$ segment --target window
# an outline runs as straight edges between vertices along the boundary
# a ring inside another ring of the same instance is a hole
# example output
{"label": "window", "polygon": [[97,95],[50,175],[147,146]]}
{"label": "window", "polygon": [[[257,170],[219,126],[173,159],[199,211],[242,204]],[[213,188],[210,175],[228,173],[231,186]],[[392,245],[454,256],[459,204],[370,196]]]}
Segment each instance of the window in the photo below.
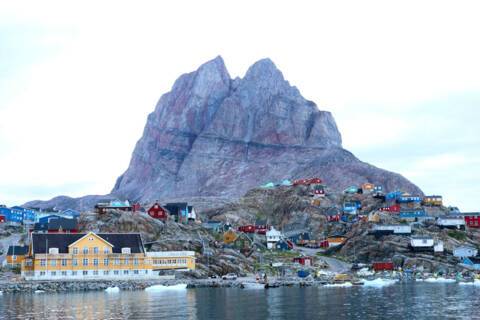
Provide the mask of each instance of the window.
{"label": "window", "polygon": [[94,276],[98,276],[98,270],[94,270],[93,273]]}
{"label": "window", "polygon": [[134,261],[134,265],[138,265],[138,261],[139,263],[138,258],[136,258],[132,261]]}
{"label": "window", "polygon": [[83,254],[88,254],[88,247],[84,247],[83,250]]}
{"label": "window", "polygon": [[72,271],[72,276],[76,276],[77,275],[77,271]]}
{"label": "window", "polygon": [[46,265],[46,260],[45,259],[41,259],[40,262],[40,266],[45,267]]}
{"label": "window", "polygon": [[119,271],[118,270],[114,270],[114,275],[118,275],[119,273]]}
{"label": "window", "polygon": [[148,274],[148,270],[144,270],[146,271],[143,273]]}
{"label": "window", "polygon": [[96,266],[98,266],[98,259],[94,259],[93,261],[93,265]]}
{"label": "window", "polygon": [[43,271],[41,271],[40,274],[40,276],[45,276],[46,273]]}
{"label": "window", "polygon": [[120,259],[118,258],[115,259],[115,264],[118,265],[120,265]]}
{"label": "window", "polygon": [[83,266],[88,266],[88,259],[84,258],[83,261]]}
{"label": "window", "polygon": [[56,266],[56,260],[51,260],[50,263],[51,266],[54,267]]}
{"label": "window", "polygon": [[126,265],[130,264],[129,263],[129,259],[127,258],[125,258],[124,263]]}
{"label": "window", "polygon": [[62,271],[61,274],[63,276],[67,276],[67,271]]}
{"label": "window", "polygon": [[104,254],[108,254],[109,252],[109,248],[108,247],[104,247]]}
{"label": "window", "polygon": [[16,261],[17,260],[17,256],[13,255],[12,258],[13,261]]}
{"label": "window", "polygon": [[51,273],[50,271],[51,276],[56,276],[56,271],[52,271]]}
{"label": "window", "polygon": [[67,266],[67,259],[62,259],[61,262],[62,267],[63,266]]}
{"label": "window", "polygon": [[109,270],[104,270],[103,273],[105,275],[109,275]]}
{"label": "window", "polygon": [[77,266],[78,264],[78,260],[76,259],[72,259],[72,266]]}
{"label": "window", "polygon": [[83,271],[83,273],[82,271],[83,275],[88,275],[88,271]]}
{"label": "window", "polygon": [[139,270],[134,270],[134,274],[138,275],[139,274]]}
{"label": "window", "polygon": [[99,252],[99,248],[98,247],[94,247],[93,250],[94,254],[98,254]]}
{"label": "window", "polygon": [[123,272],[126,276],[127,274],[128,276],[129,272],[128,270],[124,270]]}
{"label": "window", "polygon": [[109,259],[105,258],[107,259],[104,259],[104,265],[107,266],[109,265]]}
{"label": "window", "polygon": [[73,254],[76,255],[78,254],[78,247],[74,247],[73,250]]}

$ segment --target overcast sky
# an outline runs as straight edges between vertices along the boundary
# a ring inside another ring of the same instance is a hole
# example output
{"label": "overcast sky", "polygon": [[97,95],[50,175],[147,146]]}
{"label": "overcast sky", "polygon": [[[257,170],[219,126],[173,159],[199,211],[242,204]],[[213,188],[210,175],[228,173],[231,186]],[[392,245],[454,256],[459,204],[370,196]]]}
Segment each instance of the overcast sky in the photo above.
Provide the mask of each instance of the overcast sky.
{"label": "overcast sky", "polygon": [[288,1],[239,1],[234,6],[228,1],[170,1],[169,6],[160,1],[151,2],[91,1],[75,1],[75,6],[62,1],[5,1],[0,4],[0,203],[11,205],[35,199],[46,199],[62,194],[73,196],[108,193],[119,175],[127,168],[135,143],[140,137],[148,114],[152,111],[161,94],[167,92],[180,74],[194,70],[202,63],[219,55],[223,57],[232,77],[243,76],[249,65],[264,57],[270,57],[293,85],[297,86],[307,99],[315,101],[320,108],[332,112],[342,133],[345,147],[363,160],[380,167],[400,173],[418,185],[428,194],[443,194],[447,204],[457,205],[464,210],[480,210],[480,46],[479,35],[480,25],[478,1],[453,1],[447,6],[441,1],[373,1]]}

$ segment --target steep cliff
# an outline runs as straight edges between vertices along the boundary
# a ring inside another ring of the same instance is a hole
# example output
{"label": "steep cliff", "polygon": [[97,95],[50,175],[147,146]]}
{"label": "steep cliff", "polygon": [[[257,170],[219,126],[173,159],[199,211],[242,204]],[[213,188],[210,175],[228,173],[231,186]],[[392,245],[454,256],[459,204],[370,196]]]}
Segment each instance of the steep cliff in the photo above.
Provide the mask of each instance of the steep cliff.
{"label": "steep cliff", "polygon": [[207,196],[239,197],[251,188],[268,181],[307,176],[320,176],[331,186],[338,189],[367,181],[383,185],[388,189],[398,188],[415,193],[422,193],[417,187],[399,175],[376,168],[360,161],[342,147],[341,137],[331,113],[319,110],[314,103],[303,98],[297,88],[290,85],[270,59],[263,59],[252,65],[243,78],[231,79],[221,57],[217,57],[201,66],[197,71],[183,75],[176,81],[171,91],[162,96],[153,113],[149,115],[143,136],[137,143],[129,166],[125,173],[119,177],[112,191],[117,196],[137,200],[149,200],[176,197]]}

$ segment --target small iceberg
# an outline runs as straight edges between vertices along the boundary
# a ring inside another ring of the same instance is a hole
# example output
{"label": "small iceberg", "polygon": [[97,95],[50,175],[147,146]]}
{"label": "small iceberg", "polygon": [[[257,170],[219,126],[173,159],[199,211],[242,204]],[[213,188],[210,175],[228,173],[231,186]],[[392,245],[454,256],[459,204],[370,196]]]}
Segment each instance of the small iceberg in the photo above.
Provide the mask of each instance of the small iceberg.
{"label": "small iceberg", "polygon": [[350,282],[344,282],[346,283],[331,284],[327,284],[323,286],[325,287],[351,287],[354,285]]}
{"label": "small iceberg", "polygon": [[470,285],[476,286],[480,286],[480,280],[476,279],[472,282],[459,282],[459,285],[467,285],[468,287],[468,285],[472,286]]}
{"label": "small iceberg", "polygon": [[0,291],[0,296],[4,294],[2,293],[4,292]]}
{"label": "small iceberg", "polygon": [[44,293],[46,292],[43,290],[36,290],[33,292],[37,294]]}
{"label": "small iceberg", "polygon": [[242,283],[241,286],[244,289],[265,289],[265,284],[258,283],[252,282],[244,282],[246,283]]}
{"label": "small iceberg", "polygon": [[120,288],[116,286],[114,287],[107,287],[109,288],[105,289],[105,292],[110,293],[116,293],[120,292]]}
{"label": "small iceberg", "polygon": [[175,285],[168,286],[162,285],[155,285],[145,288],[145,291],[148,292],[158,292],[167,291],[186,290],[187,288],[187,284],[179,284]]}
{"label": "small iceberg", "polygon": [[454,279],[441,278],[437,278],[429,277],[431,278],[422,279],[416,281],[421,281],[429,283],[454,283],[457,281]]}
{"label": "small iceberg", "polygon": [[379,288],[392,285],[396,283],[398,281],[391,279],[387,279],[377,278],[379,279],[369,280],[364,280],[363,283],[364,283],[364,287],[368,287]]}

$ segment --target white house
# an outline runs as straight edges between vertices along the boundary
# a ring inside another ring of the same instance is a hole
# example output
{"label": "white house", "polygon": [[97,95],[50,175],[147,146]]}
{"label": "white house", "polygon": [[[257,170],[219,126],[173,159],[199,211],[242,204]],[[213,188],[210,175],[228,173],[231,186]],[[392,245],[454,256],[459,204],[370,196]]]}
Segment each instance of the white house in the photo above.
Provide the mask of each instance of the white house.
{"label": "white house", "polygon": [[432,237],[426,236],[418,236],[414,237],[411,237],[411,241],[410,243],[411,247],[414,251],[429,250],[433,250],[434,244],[434,240]]}
{"label": "white house", "polygon": [[438,241],[434,246],[434,253],[443,253],[444,251],[444,245],[443,241]]}
{"label": "white house", "polygon": [[372,233],[380,235],[385,234],[395,234],[399,235],[404,234],[411,234],[411,226],[409,225],[375,225],[371,228]]}
{"label": "white house", "polygon": [[465,221],[463,217],[439,217],[436,222],[437,226],[441,228],[460,229],[465,229]]}
{"label": "white house", "polygon": [[467,246],[462,246],[455,248],[453,251],[453,255],[456,257],[460,258],[473,257],[477,256],[478,252],[479,251],[475,248]]}
{"label": "white house", "polygon": [[280,241],[282,237],[282,233],[281,232],[277,230],[272,226],[266,233],[267,243],[267,248],[269,249],[273,249],[275,248],[275,244]]}

